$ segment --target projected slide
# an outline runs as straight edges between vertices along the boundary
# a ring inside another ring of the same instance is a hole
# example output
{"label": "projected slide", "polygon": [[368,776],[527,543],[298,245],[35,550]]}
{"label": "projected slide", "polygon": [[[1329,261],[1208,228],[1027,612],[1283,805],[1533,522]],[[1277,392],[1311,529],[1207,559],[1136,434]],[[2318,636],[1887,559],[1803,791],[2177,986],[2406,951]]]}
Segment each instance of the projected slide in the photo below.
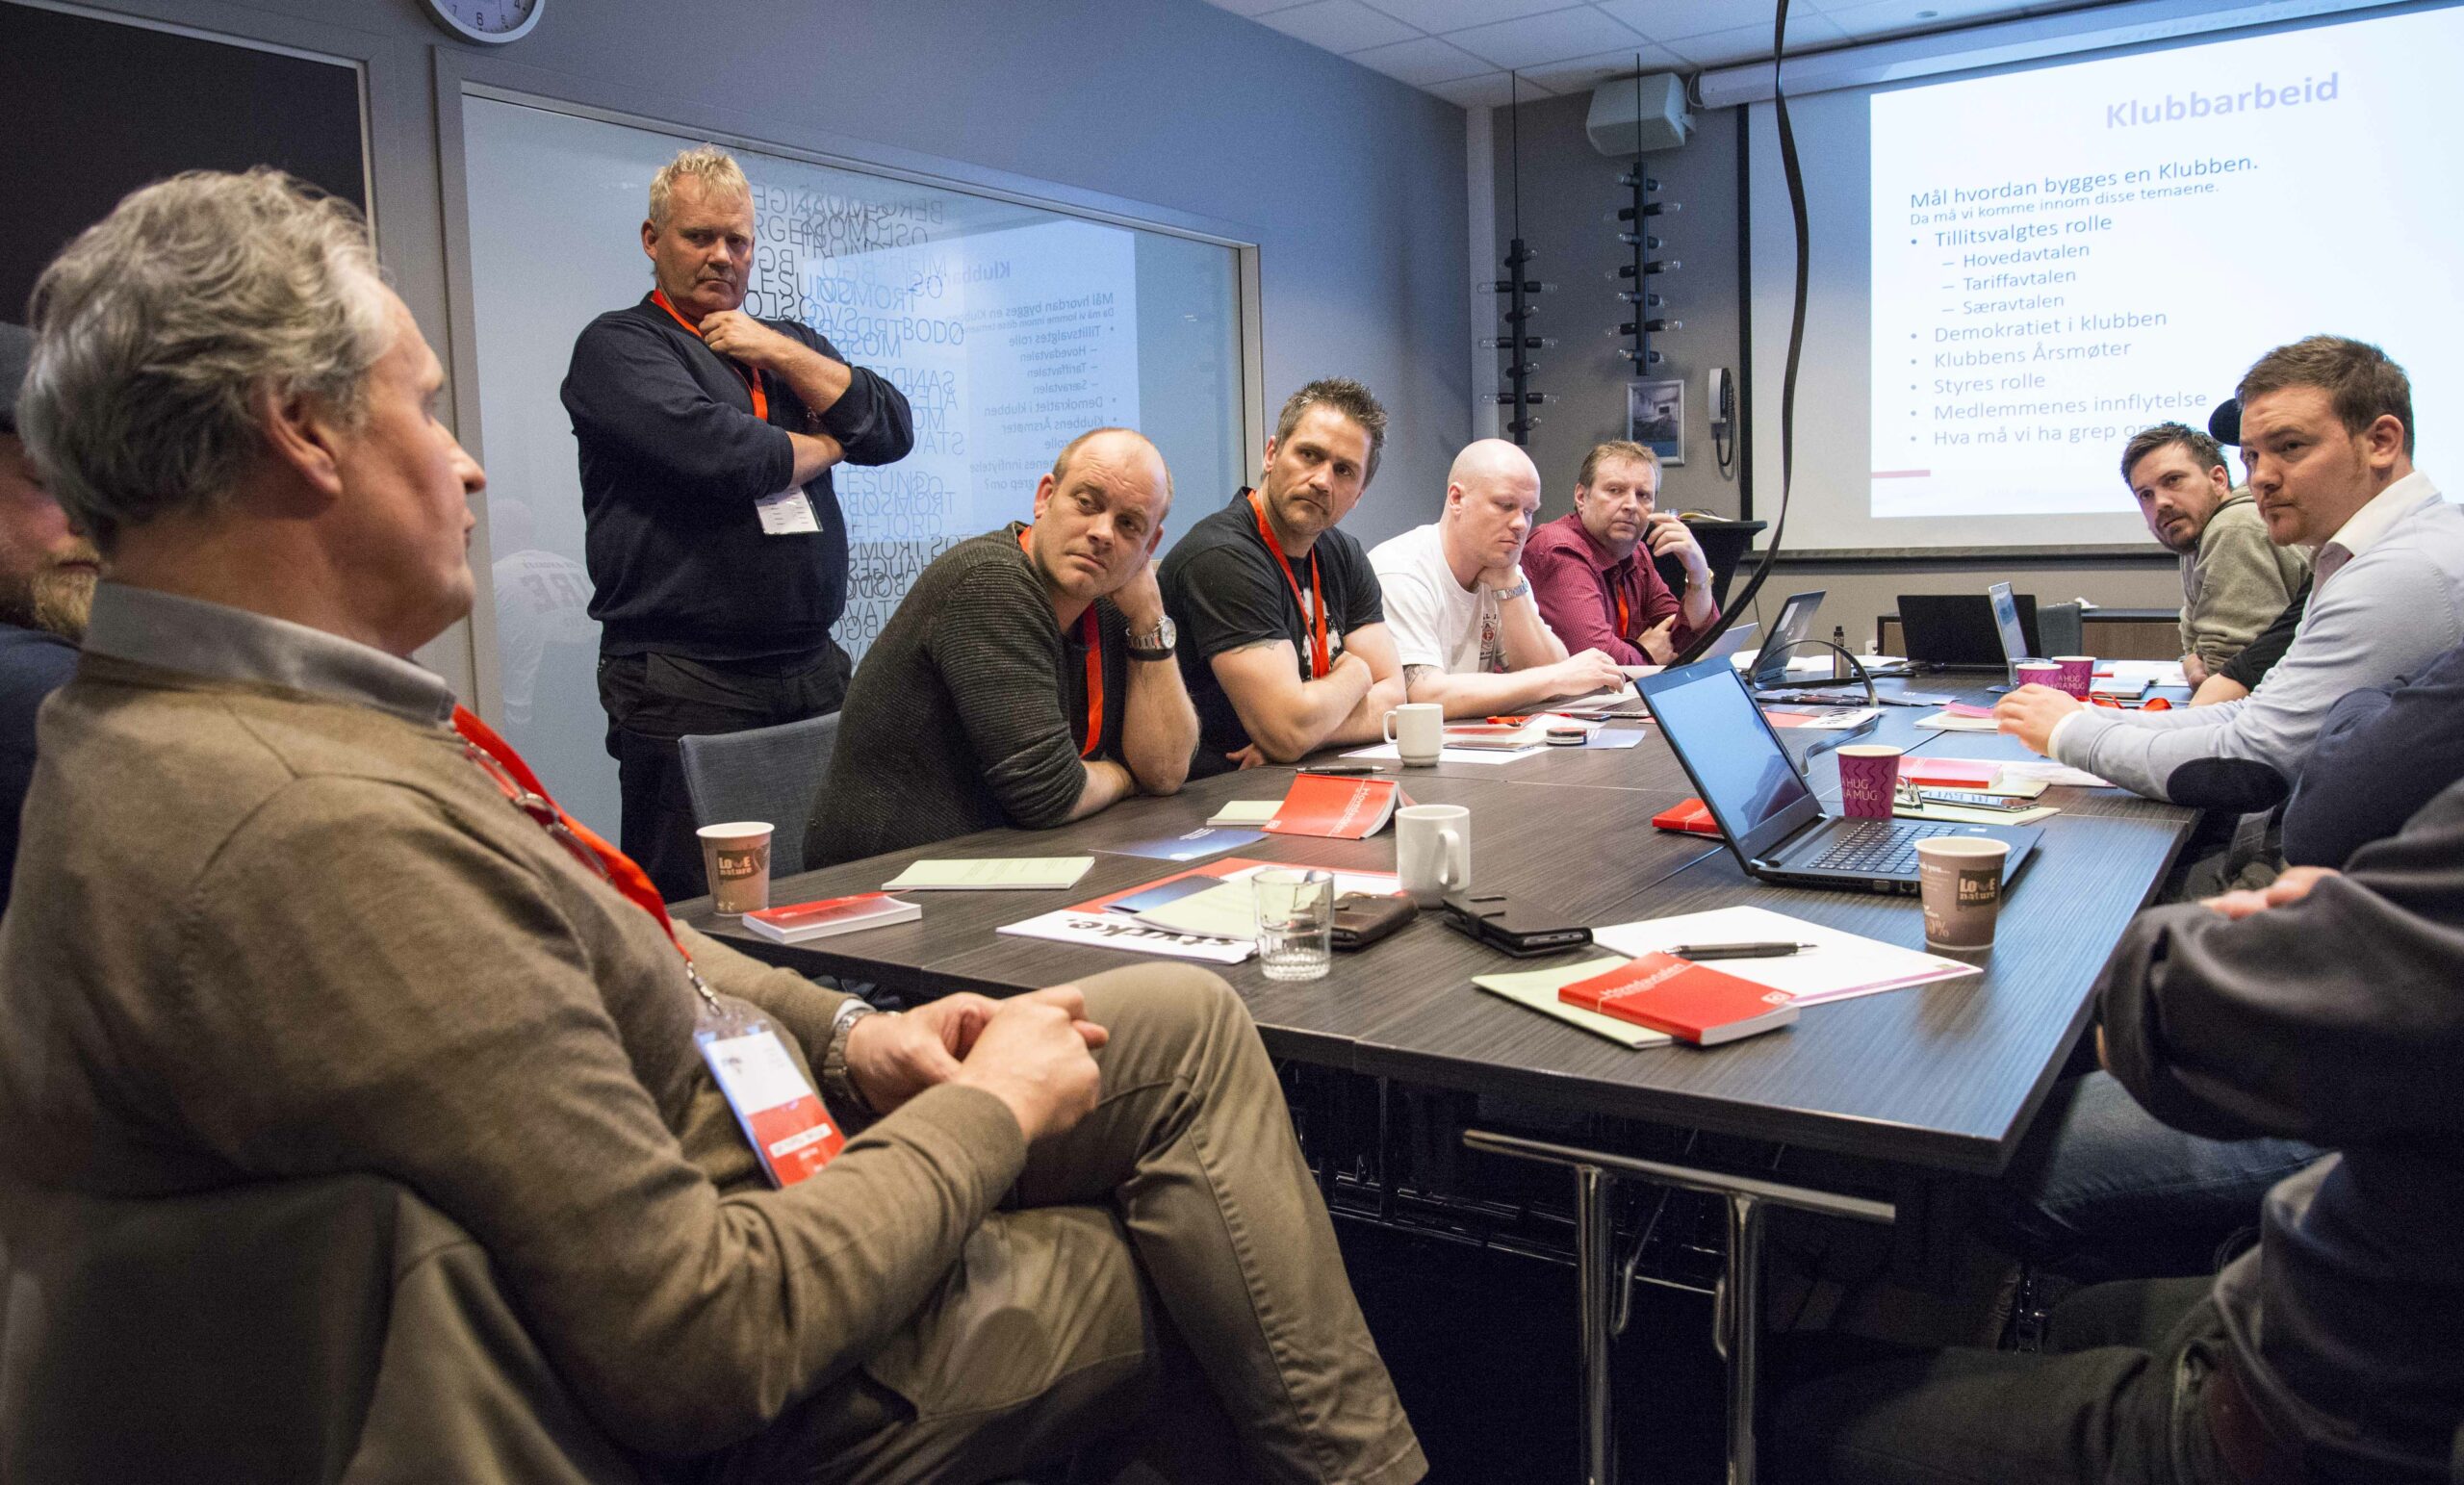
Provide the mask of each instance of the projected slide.
{"label": "projected slide", "polygon": [[2464,132],[2453,127],[2453,59],[2464,54],[2464,8],[2291,32],[1878,94],[1870,98],[1871,516],[1881,518],[2126,514],[2133,508],[2114,463],[2132,430],[2169,418],[2199,425],[2251,360],[2270,346],[2322,329],[2377,340],[2415,372],[2417,403],[2446,376],[2456,350],[2454,182],[2464,178]]}

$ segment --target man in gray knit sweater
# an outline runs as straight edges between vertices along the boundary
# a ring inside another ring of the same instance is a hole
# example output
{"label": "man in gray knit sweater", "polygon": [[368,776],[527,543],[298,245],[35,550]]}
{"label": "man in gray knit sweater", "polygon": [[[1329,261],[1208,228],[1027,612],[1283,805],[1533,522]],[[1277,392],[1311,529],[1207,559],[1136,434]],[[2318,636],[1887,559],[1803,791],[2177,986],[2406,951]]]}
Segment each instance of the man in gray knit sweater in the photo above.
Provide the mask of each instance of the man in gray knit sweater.
{"label": "man in gray knit sweater", "polygon": [[[94,1396],[58,1396],[110,1341],[28,1279],[74,1265],[114,1207],[142,1206],[165,1239],[123,1266],[119,1285],[235,1318],[225,1333],[167,1361],[142,1428],[181,1440],[185,1472],[215,1478],[296,1478],[250,1466],[265,1433],[307,1428],[349,1393],[351,1363],[320,1366],[332,1392],[273,1409],[199,1411],[221,1372],[247,1369],[264,1315],[314,1313],[323,1357],[419,1350],[447,1376],[476,1371],[495,1352],[311,1285],[315,1254],[266,1253],[240,1283],[200,1283],[198,1230],[233,1206],[379,1179],[459,1223],[572,1406],[652,1479],[860,1481],[1000,1478],[1074,1449],[1176,1479],[1408,1482],[1425,1468],[1354,1299],[1272,1069],[1240,1001],[1219,979],[1185,966],[1142,966],[997,1003],[964,994],[886,1015],[668,922],[640,869],[560,815],[501,744],[409,656],[468,611],[475,586],[465,551],[482,474],[437,417],[443,369],[378,270],[357,213],[267,171],[179,177],[140,191],[64,251],[37,286],[26,441],[58,497],[112,561],[78,673],[42,712],[18,894],[0,930],[0,1296],[9,1325],[0,1463],[51,1459],[25,1478],[117,1477],[29,1436],[96,1412]],[[352,1442],[410,1458],[512,1430],[507,1410],[467,1403],[429,1422],[371,1412]],[[538,1479],[536,1464],[499,1456],[456,1477]]]}
{"label": "man in gray knit sweater", "polygon": [[2283,612],[2308,576],[2312,563],[2305,548],[2274,545],[2250,491],[2234,489],[2220,445],[2206,433],[2174,421],[2144,428],[2128,441],[2119,466],[2153,537],[2180,557],[2183,597],[2179,625],[2185,673],[2194,688],[2220,670]]}
{"label": "man in gray knit sweater", "polygon": [[1101,427],[1071,441],[1038,485],[1032,525],[1013,524],[959,544],[928,566],[872,646],[851,685],[829,775],[806,832],[805,861],[815,867],[1005,826],[1040,830],[1092,814],[1132,794],[1173,794],[1185,781],[1199,730],[1174,655],[1174,635],[1158,589],[1154,560],[1170,504],[1170,476],[1158,450],[1134,430]]}

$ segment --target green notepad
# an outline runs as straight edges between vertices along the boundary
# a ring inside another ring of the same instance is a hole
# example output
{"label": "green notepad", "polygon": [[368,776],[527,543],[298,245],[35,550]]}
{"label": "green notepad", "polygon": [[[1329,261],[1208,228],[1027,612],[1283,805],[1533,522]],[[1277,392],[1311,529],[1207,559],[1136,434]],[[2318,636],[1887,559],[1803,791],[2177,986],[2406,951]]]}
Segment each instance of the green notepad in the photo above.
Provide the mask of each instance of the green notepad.
{"label": "green notepad", "polygon": [[1224,803],[1209,820],[1209,824],[1248,826],[1261,825],[1275,818],[1282,806],[1282,799],[1265,800],[1237,800]]}
{"label": "green notepad", "polygon": [[1174,900],[1136,915],[1139,922],[1173,933],[1246,940],[1256,936],[1255,887],[1252,880],[1245,877]]}
{"label": "green notepad", "polygon": [[1628,962],[1624,957],[1608,956],[1577,963],[1528,971],[1476,976],[1473,983],[1481,988],[1633,1049],[1669,1043],[1672,1037],[1632,1023],[1567,1004],[1559,1000],[1557,991],[1565,986],[1608,971]]}
{"label": "green notepad", "polygon": [[888,891],[947,890],[1059,889],[1072,886],[1093,864],[1092,856],[1047,858],[923,859],[915,862],[882,888]]}

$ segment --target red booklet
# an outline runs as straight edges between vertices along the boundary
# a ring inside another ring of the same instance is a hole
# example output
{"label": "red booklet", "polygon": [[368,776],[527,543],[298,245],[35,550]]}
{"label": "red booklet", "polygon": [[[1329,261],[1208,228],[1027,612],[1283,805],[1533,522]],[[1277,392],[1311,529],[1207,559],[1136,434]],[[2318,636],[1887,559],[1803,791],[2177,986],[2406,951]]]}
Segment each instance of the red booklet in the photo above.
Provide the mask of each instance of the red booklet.
{"label": "red booklet", "polygon": [[746,913],[742,921],[748,930],[780,942],[790,943],[920,918],[920,906],[876,891],[850,896],[778,907]]}
{"label": "red booklet", "polygon": [[1562,1002],[1632,1022],[1701,1046],[1711,1046],[1788,1025],[1799,1015],[1787,993],[1656,951],[1646,954],[1608,972],[1562,986],[1558,993]]}
{"label": "red booklet", "polygon": [[1360,840],[1382,830],[1398,806],[1412,804],[1396,780],[1315,775],[1303,772],[1296,777],[1274,818],[1261,828],[1268,832]]}
{"label": "red booklet", "polygon": [[1932,758],[1916,754],[1906,754],[1900,759],[1899,778],[1928,786],[1975,789],[1989,787],[1996,781],[2003,768],[2001,762],[1980,759]]}
{"label": "red booklet", "polygon": [[1662,831],[1694,833],[1717,838],[1723,833],[1704,800],[1694,798],[1685,800],[1680,805],[1654,816],[1651,824]]}

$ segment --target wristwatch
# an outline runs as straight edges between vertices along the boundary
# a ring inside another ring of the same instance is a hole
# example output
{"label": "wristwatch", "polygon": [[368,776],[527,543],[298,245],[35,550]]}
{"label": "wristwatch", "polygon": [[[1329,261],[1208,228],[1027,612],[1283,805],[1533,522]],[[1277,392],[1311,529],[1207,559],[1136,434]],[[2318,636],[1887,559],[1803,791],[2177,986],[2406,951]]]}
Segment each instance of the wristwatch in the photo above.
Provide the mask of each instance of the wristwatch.
{"label": "wristwatch", "polygon": [[1161,617],[1151,629],[1127,635],[1127,653],[1132,660],[1152,662],[1171,658],[1175,650],[1178,629],[1168,613]]}
{"label": "wristwatch", "polygon": [[827,1103],[842,1111],[852,1110],[867,1114],[877,1114],[854,1083],[848,1069],[846,1052],[850,1034],[855,1024],[865,1016],[880,1013],[878,1008],[850,995],[839,1005],[831,1022],[830,1037],[819,1072],[822,1095]]}

